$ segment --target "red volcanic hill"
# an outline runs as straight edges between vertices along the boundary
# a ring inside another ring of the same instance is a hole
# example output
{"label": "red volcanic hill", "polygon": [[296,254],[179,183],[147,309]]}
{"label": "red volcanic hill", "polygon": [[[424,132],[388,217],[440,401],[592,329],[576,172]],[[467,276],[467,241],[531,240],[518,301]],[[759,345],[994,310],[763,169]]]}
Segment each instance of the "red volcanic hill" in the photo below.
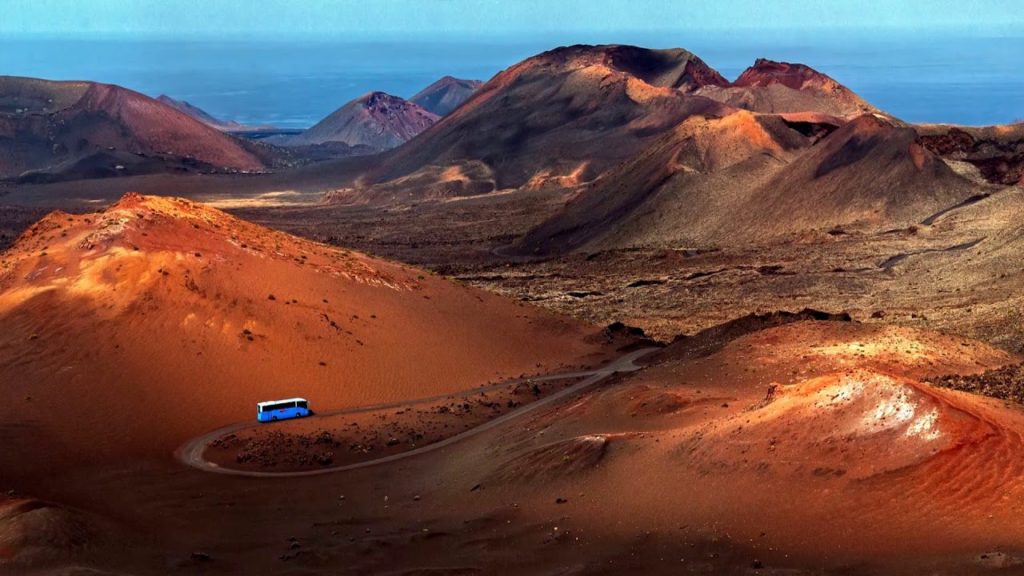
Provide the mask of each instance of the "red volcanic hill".
{"label": "red volcanic hill", "polygon": [[792,128],[815,138],[860,115],[880,112],[835,80],[804,65],[759,60],[732,84],[694,55],[682,49],[656,50],[620,45],[563,47],[539,54],[505,70],[483,85],[464,103],[415,140],[388,154],[352,188],[331,193],[330,199],[343,202],[389,202],[479,193],[500,189],[549,186],[573,187],[594,181],[623,162],[631,162],[688,117],[720,118],[740,109],[758,113],[784,114]]}
{"label": "red volcanic hill", "polygon": [[281,142],[290,145],[322,144],[328,142],[339,142],[352,146],[367,146],[381,150],[389,149],[404,143],[428,128],[438,120],[438,116],[409,101],[381,92],[371,92],[346,104],[301,134]]}
{"label": "red volcanic hill", "polygon": [[825,92],[850,92],[846,88],[828,76],[805,65],[774,61],[761,58],[756,60],[754,65],[746,69],[731,85],[738,87],[767,87],[773,85],[781,85],[796,90],[815,90]]}
{"label": "red volcanic hill", "polygon": [[445,116],[468,99],[483,85],[482,81],[458,79],[451,76],[445,76],[424,89],[408,100],[439,116]]}
{"label": "red volcanic hill", "polygon": [[[956,173],[943,161],[917,143],[917,134],[914,129],[895,125],[885,119],[866,114],[850,122],[781,170],[757,192],[758,202],[737,213],[737,224],[755,226],[759,222],[781,222],[789,229],[823,228],[860,223],[872,228],[913,225],[938,211],[957,205],[980,191],[978,187]],[[752,235],[770,235],[784,230],[761,226],[761,230],[753,230]]]}
{"label": "red volcanic hill", "polygon": [[878,109],[872,106],[846,87],[830,77],[805,65],[758,59],[755,64],[747,69],[729,86],[708,86],[697,93],[734,106],[758,112],[774,113],[813,112],[848,118],[868,113],[881,113]]}
{"label": "red volcanic hill", "polygon": [[497,188],[518,187],[528,182],[571,175],[576,181],[588,180],[638,152],[655,137],[692,114],[722,115],[727,107],[705,98],[687,96],[705,85],[728,85],[724,78],[691,53],[681,49],[657,50],[615,45],[563,47],[532,57],[502,72],[481,87],[469,100],[410,143],[391,153],[363,182],[368,185],[450,166],[478,162],[487,165]]}
{"label": "red volcanic hill", "polygon": [[320,410],[441,394],[590,358],[603,346],[589,341],[590,327],[437,277],[428,272],[269,230],[186,200],[128,195],[104,212],[77,216],[56,212],[42,219],[0,258],[0,402],[8,407],[0,469],[25,471],[37,464],[115,458],[126,453],[166,455],[190,436],[230,423],[253,418],[256,401],[304,395]]}
{"label": "red volcanic hill", "polygon": [[223,170],[259,170],[264,164],[237,141],[169,106],[136,92],[113,85],[85,82],[59,82],[17,77],[0,77],[0,177],[14,177],[31,170],[49,172],[45,177],[60,179],[65,172],[76,177],[105,174],[117,164],[128,174],[138,165],[148,170],[155,169],[154,162],[160,160],[186,167]]}
{"label": "red volcanic hill", "polygon": [[852,225],[876,229],[911,225],[980,192],[977,186],[957,174],[940,159],[917,143],[917,132],[874,116],[862,116],[837,129],[826,117],[755,114],[743,110],[722,118],[690,118],[630,161],[604,175],[566,204],[564,209],[527,234],[517,245],[520,253],[547,254],[569,251],[680,243],[730,245],[770,239],[805,231]]}
{"label": "red volcanic hill", "polygon": [[[733,340],[709,354],[686,354],[686,339],[664,351],[663,357],[674,358],[594,393],[585,401],[537,417],[545,434],[509,431],[501,440],[518,451],[497,462],[479,460],[484,471],[466,481],[501,490],[526,510],[567,493],[575,525],[592,526],[610,518],[607,503],[591,494],[614,494],[627,512],[612,519],[645,518],[645,529],[678,535],[690,526],[712,525],[738,543],[765,541],[756,552],[768,565],[791,566],[786,559],[796,550],[846,567],[865,558],[934,558],[955,549],[966,562],[999,541],[1015,541],[1023,531],[1017,508],[1004,505],[1021,491],[1024,419],[1019,409],[991,399],[932,388],[920,379],[938,373],[969,373],[1015,361],[1011,356],[980,343],[907,329],[828,322],[803,322],[756,332]],[[882,574],[920,572],[879,570]]]}
{"label": "red volcanic hill", "polygon": [[732,214],[730,207],[745,200],[745,190],[794,157],[801,149],[810,145],[811,140],[788,126],[779,117],[759,116],[746,111],[739,111],[720,118],[692,117],[682,122],[632,159],[609,171],[569,201],[563,210],[530,232],[519,242],[519,251],[530,254],[547,254],[565,252],[593,245],[627,245],[663,242],[681,235],[692,235],[699,229],[720,230],[719,217]]}

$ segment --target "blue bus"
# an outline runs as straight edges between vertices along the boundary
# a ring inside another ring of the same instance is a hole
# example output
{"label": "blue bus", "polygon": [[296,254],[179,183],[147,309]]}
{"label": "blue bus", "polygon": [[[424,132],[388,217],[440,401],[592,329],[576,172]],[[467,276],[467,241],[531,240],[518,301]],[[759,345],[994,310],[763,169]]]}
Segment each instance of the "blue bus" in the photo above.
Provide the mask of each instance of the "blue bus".
{"label": "blue bus", "polygon": [[257,420],[261,422],[266,422],[310,416],[311,412],[308,406],[308,400],[301,398],[292,398],[283,400],[270,401],[257,403]]}

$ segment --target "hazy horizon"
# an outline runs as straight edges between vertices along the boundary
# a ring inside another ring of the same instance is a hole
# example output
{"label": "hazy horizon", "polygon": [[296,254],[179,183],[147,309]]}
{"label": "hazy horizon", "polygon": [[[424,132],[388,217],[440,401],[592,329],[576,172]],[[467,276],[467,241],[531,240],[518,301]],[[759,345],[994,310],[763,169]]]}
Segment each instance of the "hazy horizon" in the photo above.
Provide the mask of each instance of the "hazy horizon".
{"label": "hazy horizon", "polygon": [[547,36],[485,41],[469,36],[449,35],[441,40],[320,41],[168,40],[131,38],[53,39],[0,37],[0,74],[63,80],[87,80],[118,84],[154,97],[163,94],[188,101],[223,119],[254,124],[272,124],[285,128],[306,128],[353,98],[375,89],[407,98],[443,75],[486,80],[505,68],[539,52],[570,43],[630,43],[655,48],[678,47],[689,49],[731,80],[759,57],[804,63],[830,75],[882,109],[908,121],[981,125],[1007,123],[1024,118],[1024,75],[1020,74],[1016,56],[1024,52],[1024,38],[1009,37],[985,39],[918,34],[911,37],[813,34],[787,39],[755,35],[738,37],[711,32],[695,33],[670,32],[637,34],[621,33],[556,39]]}
{"label": "hazy horizon", "polygon": [[[443,75],[483,80],[532,55],[562,45],[623,43],[655,48],[684,47],[732,79],[759,57],[803,63],[832,76],[880,108],[908,121],[977,124],[1007,123],[1024,118],[1024,76],[1019,71],[1019,55],[1024,53],[1023,16],[1012,10],[1013,1],[985,0],[966,6],[944,0],[908,4],[873,0],[851,7],[804,0],[741,1],[727,5],[678,3],[659,0],[638,7],[614,1],[502,2],[467,0],[356,2],[344,0],[309,0],[298,9],[280,0],[261,2],[256,10],[240,0],[201,1],[89,0],[9,0],[11,8],[0,23],[0,74],[111,82],[154,96],[162,94],[186,100],[223,119],[293,128],[306,128],[355,97],[375,89],[407,98]],[[991,14],[1004,14],[996,24]]]}

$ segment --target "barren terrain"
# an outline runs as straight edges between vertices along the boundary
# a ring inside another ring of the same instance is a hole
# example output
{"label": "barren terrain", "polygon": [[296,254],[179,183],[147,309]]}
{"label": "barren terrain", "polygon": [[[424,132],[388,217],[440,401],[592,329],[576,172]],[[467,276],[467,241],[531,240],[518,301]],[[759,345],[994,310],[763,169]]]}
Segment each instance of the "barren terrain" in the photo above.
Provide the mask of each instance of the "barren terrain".
{"label": "barren terrain", "polygon": [[[567,399],[524,419],[446,448],[435,457],[420,457],[332,476],[260,481],[175,470],[171,462],[78,470],[73,481],[38,479],[32,492],[66,504],[23,504],[13,510],[50,510],[45,532],[33,527],[33,513],[17,512],[12,534],[44,535],[37,559],[63,559],[122,573],[230,573],[249,571],[332,573],[339,565],[358,573],[404,572],[429,566],[432,573],[533,573],[554,565],[572,567],[580,573],[769,573],[986,574],[1020,562],[1017,462],[1024,415],[1019,407],[921,384],[921,379],[948,373],[973,374],[1020,360],[982,343],[917,330],[795,318],[781,323],[766,319],[672,345],[650,359],[647,370],[618,377],[585,396]],[[371,417],[362,433],[388,434],[390,423]],[[86,548],[58,545],[75,536],[89,542]],[[809,506],[824,513],[808,517]]]}
{"label": "barren terrain", "polygon": [[[913,126],[877,109],[827,75],[803,65],[759,60],[732,83],[687,50],[574,45],[545,52],[453,95],[466,99],[414,138],[383,154],[331,161],[308,157],[263,174],[159,173],[65,181],[0,181],[0,404],[0,572],[67,575],[318,574],[464,575],[469,574],[1024,574],[1024,292],[1024,187],[1020,186],[1021,127]],[[255,402],[297,396],[309,399],[314,417],[256,425]],[[73,105],[80,95],[60,93],[55,103],[17,94],[32,105]],[[238,144],[224,135],[201,126],[212,144]]]}

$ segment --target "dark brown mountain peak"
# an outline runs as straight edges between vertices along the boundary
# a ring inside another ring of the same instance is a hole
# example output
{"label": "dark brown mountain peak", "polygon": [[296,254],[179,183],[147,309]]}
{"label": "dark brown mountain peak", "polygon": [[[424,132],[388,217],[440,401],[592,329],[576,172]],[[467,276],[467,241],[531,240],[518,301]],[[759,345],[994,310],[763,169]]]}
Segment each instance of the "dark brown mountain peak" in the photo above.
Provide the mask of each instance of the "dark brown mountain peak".
{"label": "dark brown mountain peak", "polygon": [[766,87],[773,84],[779,84],[796,90],[815,89],[831,91],[847,89],[829,76],[803,64],[774,61],[768,59],[760,58],[755,61],[754,65],[746,69],[732,85],[737,86],[749,86]]}
{"label": "dark brown mountain peak", "polygon": [[558,66],[568,68],[582,68],[599,65],[624,74],[635,77],[653,86],[675,88],[690,92],[707,85],[726,86],[730,83],[720,74],[691,52],[680,48],[666,49],[651,49],[627,45],[574,45],[554,49],[524,61],[519,67]]}

